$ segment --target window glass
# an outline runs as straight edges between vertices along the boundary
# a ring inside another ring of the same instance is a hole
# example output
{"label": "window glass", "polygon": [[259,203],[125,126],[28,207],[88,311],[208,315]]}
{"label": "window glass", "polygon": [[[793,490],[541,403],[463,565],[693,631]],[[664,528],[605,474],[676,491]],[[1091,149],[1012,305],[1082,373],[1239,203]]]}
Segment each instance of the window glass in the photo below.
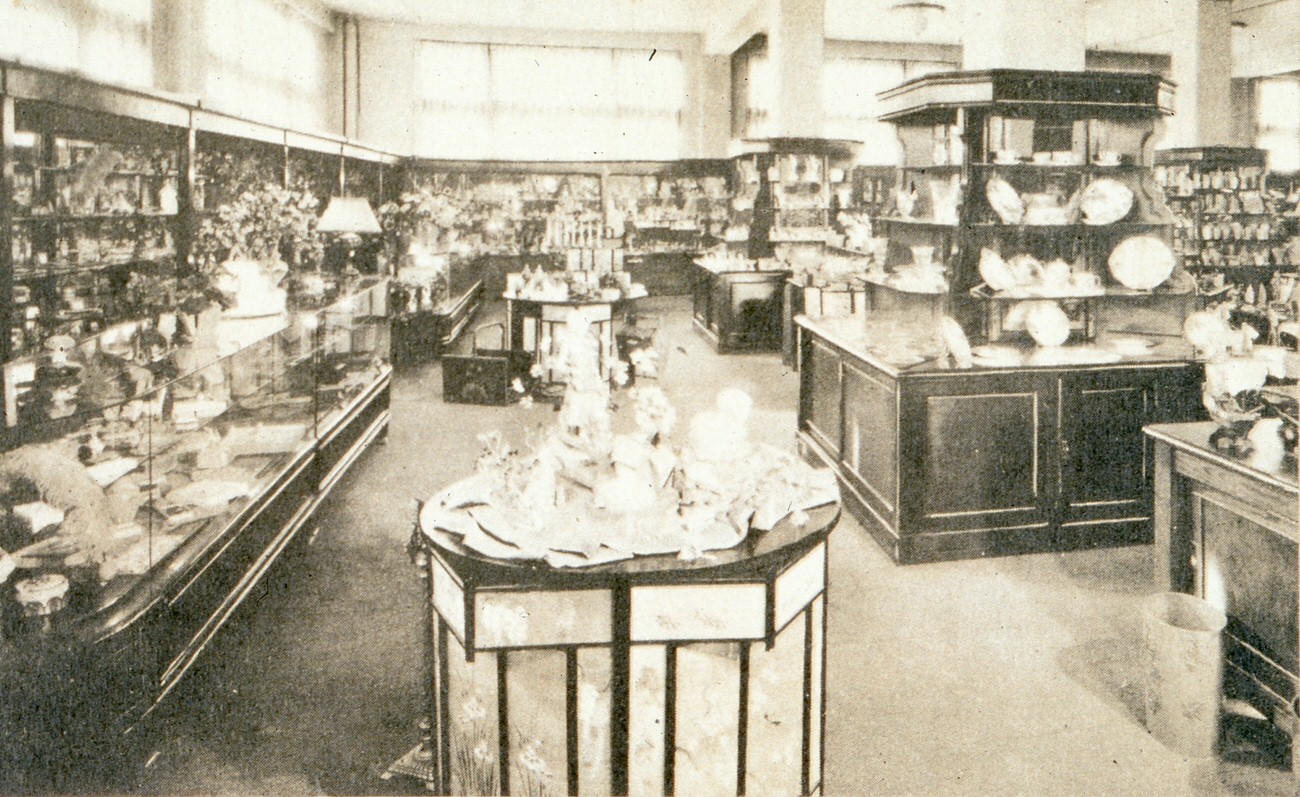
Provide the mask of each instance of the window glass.
{"label": "window glass", "polygon": [[1268,150],[1269,170],[1289,172],[1300,171],[1300,78],[1292,76],[1262,79],[1257,83],[1258,135],[1257,146]]}
{"label": "window glass", "polygon": [[510,45],[422,41],[417,59],[416,93],[419,98],[417,137],[420,154],[430,157],[541,160],[576,160],[680,157],[682,136],[681,121],[686,98],[685,77],[679,53],[610,48]]}
{"label": "window glass", "polygon": [[204,101],[214,108],[261,121],[308,130],[324,130],[328,117],[328,84],[325,53],[331,34],[326,28],[277,0],[226,0],[207,15],[205,36],[208,56]]}
{"label": "window glass", "polygon": [[0,3],[0,57],[60,70],[77,70],[111,83],[145,86],[152,84],[151,20],[153,0],[67,0],[63,2],[5,1]]}

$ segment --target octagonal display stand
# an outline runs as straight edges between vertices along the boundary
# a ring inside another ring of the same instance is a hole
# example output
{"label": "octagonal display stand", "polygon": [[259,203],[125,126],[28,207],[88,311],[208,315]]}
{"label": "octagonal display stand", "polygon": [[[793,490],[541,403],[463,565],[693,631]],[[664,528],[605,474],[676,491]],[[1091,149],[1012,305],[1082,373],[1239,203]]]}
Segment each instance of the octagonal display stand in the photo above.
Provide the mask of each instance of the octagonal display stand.
{"label": "octagonal display stand", "polygon": [[769,532],[753,532],[739,547],[690,562],[670,556],[645,557],[584,569],[557,569],[540,562],[492,559],[420,534],[430,590],[429,643],[431,694],[427,786],[443,794],[713,795],[820,794],[823,762],[828,535],[840,516],[838,504],[814,508],[800,527],[786,519]]}

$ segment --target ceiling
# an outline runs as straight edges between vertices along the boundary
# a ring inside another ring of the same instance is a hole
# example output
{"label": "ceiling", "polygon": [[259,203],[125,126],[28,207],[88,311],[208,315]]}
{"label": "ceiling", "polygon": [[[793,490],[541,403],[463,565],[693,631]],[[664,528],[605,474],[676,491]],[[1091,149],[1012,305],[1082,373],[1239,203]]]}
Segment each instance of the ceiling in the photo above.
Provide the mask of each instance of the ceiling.
{"label": "ceiling", "polygon": [[[966,0],[901,3],[905,6],[929,7],[924,20],[914,19],[914,10],[897,10],[901,0],[489,0],[316,0],[326,7],[350,15],[411,25],[538,30],[702,34],[709,52],[721,44],[732,49],[737,31],[747,36],[778,1],[787,13],[796,13],[804,4],[823,3],[827,38],[866,41],[903,41],[960,44]],[[1300,0],[1232,0],[1230,8],[1234,24],[1234,76],[1245,77],[1300,69]],[[1142,52],[1169,52],[1168,31],[1193,0],[1082,0],[1088,12],[1088,46]],[[942,4],[947,11],[933,10]]]}
{"label": "ceiling", "polygon": [[[346,14],[418,25],[518,28],[545,28],[553,30],[650,32],[724,35],[760,6],[773,0],[524,0],[320,0],[325,6]],[[796,12],[804,4],[824,2],[825,26],[829,38],[894,41],[916,39],[918,9],[894,10],[901,0],[780,0]],[[902,4],[925,7],[918,12],[929,19],[920,40],[949,43],[958,42],[963,0]],[[947,6],[946,12],[932,7]]]}
{"label": "ceiling", "polygon": [[325,5],[343,13],[364,17],[415,24],[496,27],[542,27],[561,30],[597,30],[608,31],[705,33],[719,21],[746,13],[756,0],[578,0],[570,3],[553,0],[366,0],[321,0]]}

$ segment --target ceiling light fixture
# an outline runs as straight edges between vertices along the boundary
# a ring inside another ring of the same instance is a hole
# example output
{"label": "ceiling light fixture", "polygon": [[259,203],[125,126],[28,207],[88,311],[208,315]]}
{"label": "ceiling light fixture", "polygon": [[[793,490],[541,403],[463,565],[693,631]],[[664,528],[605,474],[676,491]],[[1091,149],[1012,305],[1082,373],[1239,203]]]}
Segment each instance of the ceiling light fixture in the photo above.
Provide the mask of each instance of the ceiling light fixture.
{"label": "ceiling light fixture", "polygon": [[899,0],[890,7],[891,12],[900,19],[902,25],[912,36],[919,37],[923,35],[937,19],[945,14],[948,9],[946,3],[935,0]]}

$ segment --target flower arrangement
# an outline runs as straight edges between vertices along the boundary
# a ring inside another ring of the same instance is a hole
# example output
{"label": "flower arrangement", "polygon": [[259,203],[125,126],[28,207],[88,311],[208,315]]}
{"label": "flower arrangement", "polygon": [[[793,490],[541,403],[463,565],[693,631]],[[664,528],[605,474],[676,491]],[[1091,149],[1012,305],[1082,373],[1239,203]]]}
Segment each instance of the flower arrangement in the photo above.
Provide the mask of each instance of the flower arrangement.
{"label": "flower arrangement", "polygon": [[[677,413],[662,390],[653,384],[630,389],[631,419],[612,411],[610,379],[602,376],[600,345],[582,311],[574,310],[559,333],[551,371],[562,376],[567,386],[556,424],[518,448],[496,433],[479,438],[484,447],[473,477],[451,486],[427,505],[423,526],[431,534],[448,533],[460,544],[486,555],[501,558],[543,559],[554,567],[584,567],[644,555],[674,554],[690,560],[738,545],[752,529],[769,530],[787,516],[797,525],[807,521],[803,510],[839,500],[833,473],[809,467],[790,452],[752,443],[747,432],[754,402],[742,390],[724,390],[715,407],[696,416],[689,425],[689,445],[676,447],[671,439]],[[615,380],[617,369],[606,367]]]}
{"label": "flower arrangement", "polygon": [[400,254],[404,244],[413,241],[431,242],[430,238],[437,232],[459,231],[465,220],[465,211],[450,192],[434,192],[426,189],[404,192],[397,200],[384,203],[378,210],[379,221],[384,233],[385,243],[394,254]]}
{"label": "flower arrangement", "polygon": [[207,271],[232,257],[244,257],[259,261],[285,260],[301,267],[311,267],[319,264],[324,252],[324,244],[316,228],[319,199],[310,192],[285,189],[271,184],[265,184],[258,188],[246,189],[232,201],[219,207],[215,213],[202,219],[192,245],[191,260],[197,266]]}

